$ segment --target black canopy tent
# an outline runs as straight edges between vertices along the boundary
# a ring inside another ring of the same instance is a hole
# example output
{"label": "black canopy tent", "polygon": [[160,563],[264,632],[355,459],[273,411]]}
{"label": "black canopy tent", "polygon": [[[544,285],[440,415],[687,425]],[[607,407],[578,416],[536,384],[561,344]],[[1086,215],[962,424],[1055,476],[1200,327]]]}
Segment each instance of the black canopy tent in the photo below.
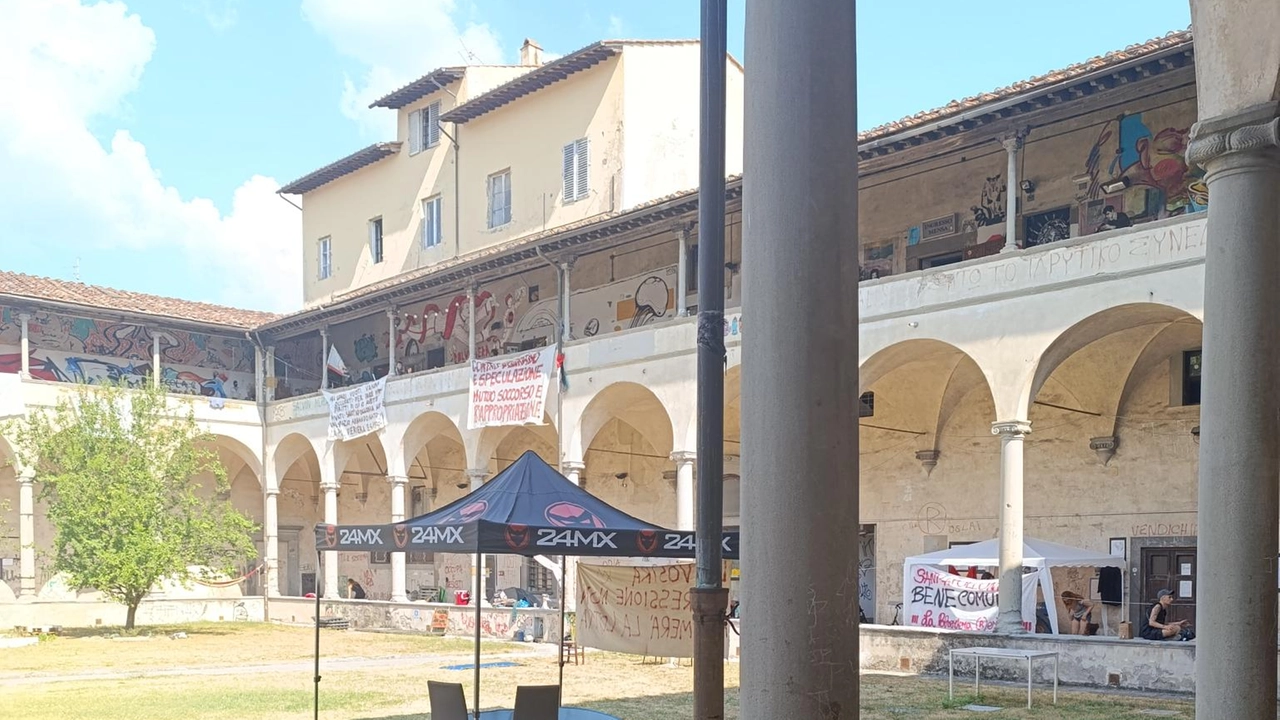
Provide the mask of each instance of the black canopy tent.
{"label": "black canopy tent", "polygon": [[[474,554],[478,569],[483,554],[556,555],[562,556],[560,643],[564,643],[564,556],[680,558],[691,559],[695,556],[695,532],[676,531],[654,526],[617,509],[575,485],[531,451],[526,451],[518,460],[476,490],[443,508],[403,522],[380,525],[316,525],[316,551],[421,551]],[[476,615],[475,712],[479,712],[479,686],[482,597],[473,597]],[[738,559],[739,533],[724,533],[720,543],[725,559]],[[316,685],[318,698],[320,611],[317,597]],[[563,684],[563,648],[559,658],[561,686]]]}

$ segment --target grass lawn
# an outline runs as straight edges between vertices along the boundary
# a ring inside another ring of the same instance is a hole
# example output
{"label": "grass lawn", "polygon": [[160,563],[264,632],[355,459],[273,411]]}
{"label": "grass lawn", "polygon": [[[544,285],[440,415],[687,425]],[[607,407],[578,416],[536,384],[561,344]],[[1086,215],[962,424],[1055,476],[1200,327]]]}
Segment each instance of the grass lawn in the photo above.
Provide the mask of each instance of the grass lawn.
{"label": "grass lawn", "polygon": [[[91,633],[0,652],[0,717],[30,720],[170,720],[231,720],[300,719],[311,717],[313,677],[306,664],[314,637],[308,628],[226,623],[181,627],[189,638],[175,641],[158,632],[151,640],[107,639]],[[426,690],[427,679],[464,683],[470,706],[472,670],[444,670],[471,651],[469,640],[324,630],[322,642],[323,658],[379,658],[376,667],[321,663],[321,717],[333,720],[427,720],[429,707]],[[634,657],[590,652],[584,665],[565,667],[565,703],[603,711],[627,720],[662,720],[692,716],[692,668],[644,664]],[[1184,719],[1192,716],[1191,703],[1063,692],[1056,707],[1049,705],[1049,693],[1037,687],[1034,710],[1025,710],[1025,690],[984,685],[982,703],[1005,707],[996,717],[1078,720],[1136,718],[1139,709],[1176,709]],[[975,717],[974,713],[957,709],[971,698],[948,702],[945,680],[868,675],[862,678],[862,718],[910,718],[924,720]],[[516,685],[555,683],[557,671],[554,652],[510,654],[512,650],[535,651],[537,646],[485,642],[486,661],[513,661],[514,667],[482,668],[482,707],[511,707]],[[50,682],[15,681],[21,676],[129,671],[169,671],[186,668],[191,674]],[[739,719],[737,663],[726,665],[727,720]],[[213,674],[212,667],[274,665],[282,667]],[[439,662],[422,658],[431,653],[441,656]]]}

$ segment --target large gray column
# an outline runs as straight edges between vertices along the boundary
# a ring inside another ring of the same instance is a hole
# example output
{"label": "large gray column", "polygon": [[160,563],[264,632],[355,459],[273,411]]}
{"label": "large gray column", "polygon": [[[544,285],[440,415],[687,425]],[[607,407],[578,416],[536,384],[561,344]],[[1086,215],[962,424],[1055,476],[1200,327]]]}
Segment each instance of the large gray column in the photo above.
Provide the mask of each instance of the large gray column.
{"label": "large gray column", "polygon": [[[742,482],[742,719],[858,718],[859,676],[857,541],[848,534],[858,526],[857,331],[857,197],[855,3],[848,0],[755,0],[747,5],[745,54],[752,59],[745,90],[744,267],[764,270],[744,274],[743,313],[753,319],[753,332],[744,337],[742,371],[742,476],[763,482]],[[796,311],[812,304],[814,288],[821,288],[829,311],[819,314]]]}
{"label": "large gray column", "polygon": [[[324,556],[324,597],[330,599],[336,599],[341,597],[338,580],[340,571],[337,551],[325,551]],[[338,525],[338,481],[321,484],[324,498],[324,522],[329,525]]]}
{"label": "large gray column", "polygon": [[1207,238],[1198,511],[1196,717],[1202,720],[1275,717],[1277,682],[1277,519],[1280,508],[1280,312],[1280,133],[1277,106],[1273,102],[1233,116],[1196,123],[1187,159],[1205,169],[1210,199]]}
{"label": "large gray column", "polygon": [[999,605],[998,628],[999,632],[1016,634],[1025,632],[1022,618],[1024,523],[1023,471],[1024,467],[1024,438],[1030,431],[1030,423],[1023,421],[1003,421],[992,424],[992,432],[1000,437],[1001,446],[1000,450],[999,567]]}

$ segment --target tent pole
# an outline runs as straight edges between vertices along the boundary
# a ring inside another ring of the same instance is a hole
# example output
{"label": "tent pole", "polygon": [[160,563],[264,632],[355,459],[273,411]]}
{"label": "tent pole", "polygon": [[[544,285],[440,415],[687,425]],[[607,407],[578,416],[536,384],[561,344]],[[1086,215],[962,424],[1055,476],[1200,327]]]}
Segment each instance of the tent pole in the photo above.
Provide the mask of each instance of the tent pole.
{"label": "tent pole", "polygon": [[314,683],[314,695],[313,710],[314,718],[318,720],[319,684],[321,680],[320,671],[320,634],[321,626],[320,622],[321,610],[321,580],[323,569],[323,554],[317,546],[317,571],[315,575],[315,583],[314,592],[316,597],[315,612]]}
{"label": "tent pole", "polygon": [[563,707],[563,684],[565,660],[565,644],[567,593],[567,575],[566,570],[567,564],[566,555],[561,555],[561,581],[559,659],[559,677],[558,682],[559,686],[560,706]]}
{"label": "tent pole", "polygon": [[482,617],[481,606],[484,584],[484,579],[481,574],[481,548],[477,539],[476,564],[476,578],[475,595],[473,599],[475,606],[475,649],[474,672],[474,711],[476,720],[480,720],[480,672],[481,650],[481,623]]}

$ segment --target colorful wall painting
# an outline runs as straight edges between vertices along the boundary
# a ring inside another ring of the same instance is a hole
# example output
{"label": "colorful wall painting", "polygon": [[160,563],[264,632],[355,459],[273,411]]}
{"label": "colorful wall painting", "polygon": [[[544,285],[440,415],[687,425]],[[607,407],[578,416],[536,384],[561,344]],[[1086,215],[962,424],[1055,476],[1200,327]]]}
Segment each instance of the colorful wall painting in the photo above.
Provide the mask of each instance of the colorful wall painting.
{"label": "colorful wall painting", "polygon": [[1071,237],[1072,227],[1070,220],[1070,207],[1063,207],[1029,215],[1024,218],[1024,240],[1026,248],[1065,240]]}
{"label": "colorful wall painting", "polygon": [[894,274],[895,244],[891,241],[880,244],[863,247],[863,261],[860,267],[859,280],[872,280]]}
{"label": "colorful wall painting", "polygon": [[[153,331],[144,326],[36,311],[32,313],[28,324],[31,376],[36,379],[57,382],[101,383],[106,381],[121,382],[136,386],[150,380],[152,369]],[[161,380],[173,393],[251,400],[254,395],[254,349],[247,341],[179,330],[158,330],[162,366]],[[0,306],[0,372],[17,373],[21,368],[21,327],[17,310]]]}
{"label": "colorful wall painting", "polygon": [[306,334],[276,341],[274,350],[275,360],[276,386],[274,396],[277,400],[318,391],[321,384],[321,339],[319,333],[314,331]]}

